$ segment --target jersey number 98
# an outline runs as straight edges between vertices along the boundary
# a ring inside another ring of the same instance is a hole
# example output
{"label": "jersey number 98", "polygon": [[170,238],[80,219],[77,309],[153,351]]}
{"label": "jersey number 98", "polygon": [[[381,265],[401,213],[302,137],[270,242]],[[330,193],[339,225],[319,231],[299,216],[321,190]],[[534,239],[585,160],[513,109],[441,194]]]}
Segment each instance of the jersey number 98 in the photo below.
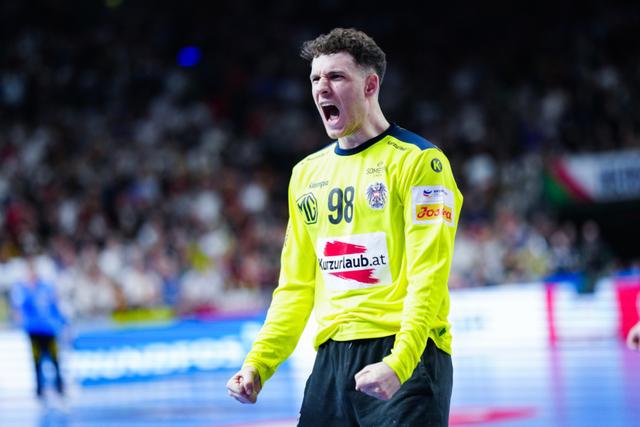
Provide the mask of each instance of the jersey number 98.
{"label": "jersey number 98", "polygon": [[353,186],[347,186],[344,191],[340,188],[333,188],[328,195],[328,208],[330,212],[328,217],[330,222],[333,224],[339,224],[344,219],[348,224],[353,220],[354,206],[353,204],[354,200],[355,191]]}

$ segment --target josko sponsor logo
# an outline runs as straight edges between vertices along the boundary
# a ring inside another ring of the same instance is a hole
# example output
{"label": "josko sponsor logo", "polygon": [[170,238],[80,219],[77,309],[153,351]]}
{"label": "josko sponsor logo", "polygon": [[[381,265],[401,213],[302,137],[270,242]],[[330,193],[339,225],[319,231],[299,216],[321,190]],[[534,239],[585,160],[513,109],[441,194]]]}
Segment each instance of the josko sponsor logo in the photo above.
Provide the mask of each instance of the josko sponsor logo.
{"label": "josko sponsor logo", "polygon": [[452,212],[450,208],[437,204],[430,204],[426,205],[416,205],[416,218],[419,220],[434,219],[443,218],[446,223],[451,224],[452,218]]}
{"label": "josko sponsor logo", "polygon": [[323,276],[327,288],[331,290],[350,290],[391,284],[391,278],[385,232],[370,233],[330,238],[322,238],[318,239],[317,253],[322,255],[318,257],[318,264]]}
{"label": "josko sponsor logo", "polygon": [[444,223],[450,226],[454,225],[454,199],[452,191],[442,186],[420,186],[416,187],[412,187],[412,202],[413,224],[423,224]]}

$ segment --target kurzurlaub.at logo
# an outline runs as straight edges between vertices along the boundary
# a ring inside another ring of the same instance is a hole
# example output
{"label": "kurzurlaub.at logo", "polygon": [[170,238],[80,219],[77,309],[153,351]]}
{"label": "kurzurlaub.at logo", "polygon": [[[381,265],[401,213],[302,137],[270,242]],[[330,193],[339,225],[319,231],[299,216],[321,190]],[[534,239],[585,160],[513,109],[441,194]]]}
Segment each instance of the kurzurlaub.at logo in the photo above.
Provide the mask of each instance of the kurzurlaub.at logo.
{"label": "kurzurlaub.at logo", "polygon": [[375,284],[379,282],[379,278],[373,277],[374,267],[387,264],[388,261],[384,255],[374,256],[366,256],[367,249],[365,246],[336,241],[330,241],[325,244],[323,255],[332,259],[323,258],[319,258],[319,267],[324,271],[334,276],[344,279],[354,280],[361,283],[370,284]]}
{"label": "kurzurlaub.at logo", "polygon": [[326,288],[332,291],[344,291],[367,288],[374,286],[386,286],[392,283],[389,257],[386,242],[386,234],[382,232],[370,233],[322,238],[318,239],[316,249],[318,256],[318,266],[322,274]]}

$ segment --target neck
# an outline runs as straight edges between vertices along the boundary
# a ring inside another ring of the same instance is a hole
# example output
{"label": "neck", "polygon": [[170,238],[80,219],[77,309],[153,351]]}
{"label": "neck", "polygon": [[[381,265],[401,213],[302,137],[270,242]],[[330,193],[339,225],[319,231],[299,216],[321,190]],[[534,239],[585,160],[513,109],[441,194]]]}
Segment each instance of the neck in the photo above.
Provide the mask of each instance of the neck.
{"label": "neck", "polygon": [[379,135],[389,128],[390,124],[384,116],[378,105],[368,115],[360,127],[348,135],[338,139],[338,144],[341,149],[352,149],[373,138]]}

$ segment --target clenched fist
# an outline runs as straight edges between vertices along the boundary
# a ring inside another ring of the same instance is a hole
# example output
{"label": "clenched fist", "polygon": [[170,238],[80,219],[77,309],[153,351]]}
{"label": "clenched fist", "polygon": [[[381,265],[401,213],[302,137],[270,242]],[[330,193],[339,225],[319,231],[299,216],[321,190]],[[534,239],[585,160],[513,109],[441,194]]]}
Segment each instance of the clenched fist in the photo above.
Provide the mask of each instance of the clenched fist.
{"label": "clenched fist", "polygon": [[356,390],[360,391],[368,395],[381,400],[388,400],[392,398],[394,394],[398,391],[401,385],[398,377],[393,369],[383,362],[379,362],[366,366],[355,375],[356,386]]}
{"label": "clenched fist", "polygon": [[257,396],[261,389],[261,381],[257,369],[251,366],[248,366],[243,368],[231,377],[227,383],[228,394],[240,402],[244,404],[248,403],[252,404],[256,402]]}

